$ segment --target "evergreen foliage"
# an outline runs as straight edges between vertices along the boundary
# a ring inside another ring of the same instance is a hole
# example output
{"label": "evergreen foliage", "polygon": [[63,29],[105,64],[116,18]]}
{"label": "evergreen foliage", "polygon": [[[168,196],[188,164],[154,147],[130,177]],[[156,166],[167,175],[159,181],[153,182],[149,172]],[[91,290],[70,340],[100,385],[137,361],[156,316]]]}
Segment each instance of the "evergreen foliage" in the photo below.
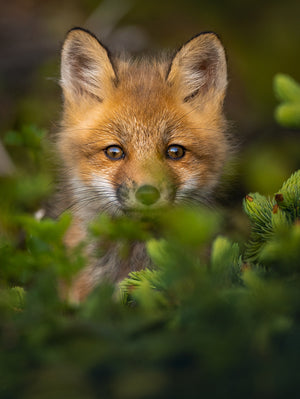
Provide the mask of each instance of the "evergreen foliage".
{"label": "evergreen foliage", "polygon": [[[82,305],[75,306],[61,300],[58,294],[58,278],[70,279],[85,264],[84,243],[71,251],[65,249],[62,238],[71,220],[67,213],[57,221],[45,219],[39,221],[31,215],[50,191],[50,177],[42,165],[46,149],[39,129],[28,127],[21,132],[9,133],[6,146],[21,146],[27,167],[19,176],[1,178],[0,219],[0,399],[105,398],[139,399],[162,398],[279,398],[294,397],[299,390],[300,320],[300,171],[293,174],[273,197],[267,198],[256,193],[247,195],[243,206],[251,224],[251,234],[245,253],[227,237],[219,236],[221,216],[206,209],[175,209],[158,216],[154,220],[110,219],[103,214],[91,227],[90,233],[94,238],[101,237],[122,242],[125,256],[131,241],[138,239],[145,241],[155,268],[132,273],[117,288],[108,283],[100,284]],[[35,166],[41,171],[38,176],[31,173]]]}
{"label": "evergreen foliage", "polygon": [[275,116],[277,121],[282,125],[288,127],[296,127],[296,128],[300,126],[300,85],[293,79],[289,75],[279,74],[275,76],[274,83],[274,89],[277,96],[281,103],[277,108],[275,112]]}
{"label": "evergreen foliage", "polygon": [[292,175],[283,185],[277,194],[272,198],[267,198],[257,193],[247,195],[244,201],[244,207],[245,211],[249,217],[252,224],[252,229],[250,241],[247,246],[246,255],[246,259],[250,261],[257,261],[262,257],[264,253],[263,247],[271,242],[276,236],[284,231],[288,233],[297,227],[300,215],[300,170]]}

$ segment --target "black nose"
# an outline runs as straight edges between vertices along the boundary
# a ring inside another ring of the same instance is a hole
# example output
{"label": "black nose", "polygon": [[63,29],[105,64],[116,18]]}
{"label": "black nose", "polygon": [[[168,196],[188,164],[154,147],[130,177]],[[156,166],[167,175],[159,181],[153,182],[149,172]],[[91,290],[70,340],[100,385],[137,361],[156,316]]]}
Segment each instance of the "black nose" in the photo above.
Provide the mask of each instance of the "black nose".
{"label": "black nose", "polygon": [[160,197],[160,193],[154,186],[148,185],[144,185],[140,187],[139,187],[135,194],[137,200],[144,205],[148,205],[146,206],[152,205],[157,202],[157,201]]}

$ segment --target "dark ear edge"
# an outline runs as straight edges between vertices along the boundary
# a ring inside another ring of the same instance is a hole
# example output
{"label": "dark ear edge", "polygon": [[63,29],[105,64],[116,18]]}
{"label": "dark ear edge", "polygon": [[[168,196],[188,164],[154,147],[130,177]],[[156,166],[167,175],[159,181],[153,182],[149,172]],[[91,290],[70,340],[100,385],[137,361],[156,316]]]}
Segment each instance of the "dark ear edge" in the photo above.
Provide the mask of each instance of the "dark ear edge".
{"label": "dark ear edge", "polygon": [[220,99],[224,97],[227,84],[227,59],[225,51],[219,36],[213,32],[209,31],[205,31],[193,37],[179,48],[170,61],[166,74],[166,80],[169,85],[174,85],[178,88],[183,101],[187,102],[193,99],[204,100]]}
{"label": "dark ear edge", "polygon": [[224,50],[226,61],[227,63],[227,54],[222,42],[220,35],[219,35],[213,31],[204,31],[199,33],[194,35],[194,36],[184,43],[176,50],[174,51],[170,62],[168,68],[166,72],[165,80],[167,80],[169,76],[174,60],[176,56],[181,50],[181,49],[196,38],[203,35],[210,34],[214,35],[219,41],[222,46]]}
{"label": "dark ear edge", "polygon": [[72,28],[67,34],[61,50],[61,62],[60,85],[63,91],[63,96],[66,105],[74,104],[78,104],[84,99],[92,98],[95,100],[102,102],[118,84],[116,69],[113,64],[111,55],[108,49],[100,42],[96,36],[85,29],[81,28]]}
{"label": "dark ear edge", "polygon": [[62,44],[61,47],[61,57],[64,45],[70,33],[74,31],[81,31],[86,33],[95,39],[104,50],[105,50],[109,60],[113,68],[113,70],[115,74],[115,78],[114,82],[117,87],[119,80],[117,70],[112,54],[106,45],[103,44],[94,33],[85,28],[79,27],[74,27],[70,29],[69,29],[66,34]]}

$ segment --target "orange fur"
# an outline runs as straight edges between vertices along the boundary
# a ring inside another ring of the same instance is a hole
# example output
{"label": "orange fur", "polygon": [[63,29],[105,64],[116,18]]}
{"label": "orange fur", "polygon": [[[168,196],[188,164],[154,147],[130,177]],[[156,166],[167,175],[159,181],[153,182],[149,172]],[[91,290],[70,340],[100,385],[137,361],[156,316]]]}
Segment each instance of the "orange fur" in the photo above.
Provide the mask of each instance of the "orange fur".
{"label": "orange fur", "polygon": [[[66,245],[73,246],[86,236],[86,225],[101,212],[107,212],[113,216],[135,211],[150,210],[179,203],[204,203],[208,201],[219,179],[228,151],[226,135],[226,121],[222,112],[222,107],[227,83],[226,60],[223,47],[217,36],[212,33],[200,34],[185,44],[172,59],[148,59],[130,60],[113,58],[95,37],[83,29],[75,29],[70,31],[65,41],[62,52],[61,83],[64,96],[64,110],[61,131],[59,135],[57,145],[65,169],[64,203],[68,204],[73,214],[73,223],[66,237]],[[77,276],[69,295],[73,300],[82,300],[102,278],[118,281],[130,271],[144,268],[148,262],[144,246],[139,243],[133,243],[130,257],[125,260],[118,256],[118,245],[112,246],[102,258],[91,260],[91,264]],[[123,156],[119,159],[110,159],[106,150],[113,145]],[[173,159],[169,157],[170,146],[177,146],[174,151],[183,151],[183,157]]]}

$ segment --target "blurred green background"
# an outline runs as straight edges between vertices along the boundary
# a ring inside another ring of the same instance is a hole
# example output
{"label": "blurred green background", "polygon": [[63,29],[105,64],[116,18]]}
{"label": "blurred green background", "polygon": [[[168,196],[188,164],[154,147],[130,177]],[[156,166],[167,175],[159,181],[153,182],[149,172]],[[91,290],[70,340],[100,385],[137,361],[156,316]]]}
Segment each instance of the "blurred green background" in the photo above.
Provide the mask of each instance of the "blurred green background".
{"label": "blurred green background", "polygon": [[227,50],[229,77],[229,88],[225,107],[227,116],[232,123],[232,134],[238,144],[238,151],[233,163],[234,167],[226,188],[226,196],[221,198],[221,203],[240,206],[242,197],[249,192],[258,191],[264,194],[275,192],[292,172],[300,167],[300,135],[298,131],[284,129],[276,124],[273,114],[277,102],[272,87],[274,75],[279,72],[287,73],[300,81],[300,54],[299,50],[300,28],[300,2],[296,0],[239,1],[235,0],[153,0],[149,1],[135,0],[54,0],[49,1],[33,0],[11,0],[1,3],[0,24],[0,121],[1,137],[10,129],[19,129],[26,124],[34,124],[52,133],[56,130],[60,115],[61,103],[61,94],[59,86],[59,58],[61,45],[68,30],[75,26],[85,27],[95,33],[110,49],[134,53],[175,49],[198,32],[212,30],[219,34]]}

